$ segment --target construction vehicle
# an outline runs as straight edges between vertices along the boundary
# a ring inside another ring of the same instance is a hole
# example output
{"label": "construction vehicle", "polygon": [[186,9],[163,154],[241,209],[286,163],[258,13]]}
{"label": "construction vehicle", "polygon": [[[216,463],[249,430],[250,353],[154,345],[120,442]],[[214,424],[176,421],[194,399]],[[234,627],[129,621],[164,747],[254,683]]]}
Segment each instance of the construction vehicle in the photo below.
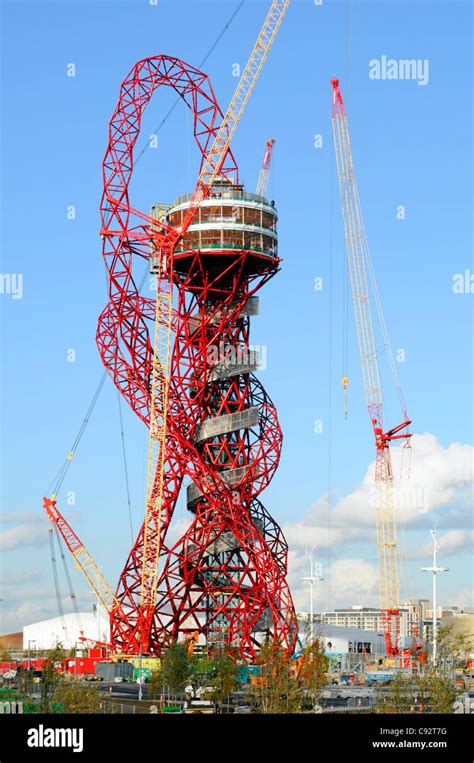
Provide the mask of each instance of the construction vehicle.
{"label": "construction vehicle", "polygon": [[188,656],[192,657],[193,655],[194,649],[199,640],[199,630],[198,632],[197,630],[192,633],[187,641],[187,646]]}

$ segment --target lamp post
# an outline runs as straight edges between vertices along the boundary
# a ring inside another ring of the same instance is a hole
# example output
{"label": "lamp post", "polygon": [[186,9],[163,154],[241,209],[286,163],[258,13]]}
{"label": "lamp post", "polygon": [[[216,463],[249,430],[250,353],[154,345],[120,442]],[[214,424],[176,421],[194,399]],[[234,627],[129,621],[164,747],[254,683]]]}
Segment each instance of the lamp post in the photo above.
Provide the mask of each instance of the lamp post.
{"label": "lamp post", "polygon": [[314,565],[314,548],[306,549],[305,554],[310,563],[310,576],[302,577],[301,580],[310,583],[310,644],[314,643],[314,625],[313,620],[314,616],[313,597],[313,587],[315,582],[322,581],[325,579],[319,574],[315,572],[321,572],[321,564]]}
{"label": "lamp post", "polygon": [[90,594],[95,597],[96,601],[92,608],[97,620],[97,642],[101,642],[101,621],[100,608],[101,604],[100,599],[98,592],[100,585],[99,571],[102,572],[102,568],[98,566],[96,587],[95,591],[91,586]]}
{"label": "lamp post", "polygon": [[77,671],[78,673],[77,666],[77,641],[75,641],[74,648],[74,671],[77,677]]}
{"label": "lamp post", "polygon": [[437,555],[440,545],[437,539],[436,527],[430,531],[433,543],[433,563],[431,567],[424,567],[420,570],[433,573],[433,605],[432,650],[432,662],[434,668],[437,664],[437,574],[443,572],[449,571],[449,568],[437,566]]}
{"label": "lamp post", "polygon": [[139,664],[139,687],[138,698],[140,702],[142,699],[142,648],[142,644],[140,643]]}

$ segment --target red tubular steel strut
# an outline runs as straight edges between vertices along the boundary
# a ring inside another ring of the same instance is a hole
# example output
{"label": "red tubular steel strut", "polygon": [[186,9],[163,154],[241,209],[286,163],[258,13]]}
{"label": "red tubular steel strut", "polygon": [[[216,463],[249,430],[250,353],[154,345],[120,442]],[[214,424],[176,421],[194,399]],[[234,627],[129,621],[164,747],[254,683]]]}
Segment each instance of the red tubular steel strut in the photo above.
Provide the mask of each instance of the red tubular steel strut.
{"label": "red tubular steel strut", "polygon": [[[223,118],[207,75],[178,59],[158,55],[137,63],[123,82],[118,103],[110,121],[109,142],[103,165],[104,191],[101,204],[103,252],[109,280],[109,301],[99,319],[97,342],[101,357],[115,384],[136,414],[149,426],[150,392],[153,352],[149,329],[155,315],[155,300],[139,295],[132,273],[133,255],[149,260],[151,243],[163,256],[174,255],[176,266],[169,271],[176,294],[173,322],[174,341],[172,350],[160,549],[160,570],[155,611],[152,619],[140,610],[140,589],[144,546],[141,528],[119,580],[116,595],[121,607],[111,615],[111,640],[117,651],[135,653],[139,639],[144,653],[159,654],[170,641],[197,631],[211,641],[219,638],[236,647],[242,657],[253,659],[260,648],[258,634],[264,632],[292,653],[298,635],[295,612],[287,582],[287,546],[280,529],[257,498],[260,492],[268,485],[279,462],[282,436],[274,405],[255,376],[247,371],[224,378],[210,376],[209,350],[218,346],[231,355],[248,351],[249,319],[244,313],[250,297],[278,271],[279,258],[256,254],[245,249],[213,253],[211,266],[200,250],[187,250],[181,241],[209,188],[197,188],[179,231],[131,208],[128,191],[133,169],[133,149],[138,137],[142,114],[154,91],[162,84],[176,90],[193,114],[194,135],[204,162]],[[246,412],[250,408],[258,408],[258,420],[244,428],[204,438],[196,436],[198,426],[206,419]],[[192,480],[187,496],[192,521],[178,542],[167,542],[167,534],[184,478]],[[238,169],[229,149],[220,168],[220,183],[238,184]]]}

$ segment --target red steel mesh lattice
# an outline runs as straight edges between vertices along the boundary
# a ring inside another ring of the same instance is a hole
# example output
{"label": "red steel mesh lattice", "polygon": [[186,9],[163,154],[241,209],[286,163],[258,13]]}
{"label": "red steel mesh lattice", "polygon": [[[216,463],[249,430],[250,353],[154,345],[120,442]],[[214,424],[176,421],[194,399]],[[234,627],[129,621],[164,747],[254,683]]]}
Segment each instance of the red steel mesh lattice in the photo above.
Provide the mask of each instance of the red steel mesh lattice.
{"label": "red steel mesh lattice", "polygon": [[[162,85],[174,88],[193,114],[194,136],[204,161],[223,118],[207,76],[178,59],[158,55],[137,63],[122,84],[119,101],[110,121],[109,142],[104,161],[104,192],[101,203],[103,252],[109,283],[109,301],[99,319],[97,338],[100,355],[114,382],[136,414],[148,425],[153,349],[149,334],[155,314],[155,300],[140,295],[131,270],[135,257],[149,260],[151,245],[168,260],[174,292],[173,333],[160,549],[160,571],[155,609],[151,618],[140,610],[140,591],[143,556],[143,525],[129,555],[116,590],[121,609],[111,614],[111,638],[116,651],[136,653],[141,646],[144,653],[159,654],[166,644],[197,631],[210,643],[217,642],[235,646],[243,658],[254,658],[265,635],[292,652],[297,638],[296,616],[287,582],[287,546],[280,529],[257,498],[270,481],[279,462],[282,437],[275,408],[259,381],[244,363],[249,356],[249,305],[256,292],[279,269],[276,254],[256,248],[214,247],[210,253],[188,247],[185,234],[197,210],[190,201],[187,219],[180,231],[168,224],[151,229],[152,218],[130,207],[129,186],[133,169],[133,150],[139,133],[142,114],[156,88]],[[244,198],[232,152],[228,150],[220,167],[218,184],[200,194],[218,199],[228,194]],[[190,526],[176,542],[168,531],[179,494],[186,484]],[[212,350],[219,349],[219,369]],[[242,368],[234,368],[244,357]]]}

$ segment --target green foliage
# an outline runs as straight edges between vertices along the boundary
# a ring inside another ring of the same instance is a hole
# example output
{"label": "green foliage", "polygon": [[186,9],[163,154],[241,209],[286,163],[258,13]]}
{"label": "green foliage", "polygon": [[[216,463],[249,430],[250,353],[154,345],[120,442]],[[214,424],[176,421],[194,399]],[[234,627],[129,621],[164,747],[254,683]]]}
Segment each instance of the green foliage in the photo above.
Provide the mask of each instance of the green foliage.
{"label": "green foliage", "polygon": [[192,670],[191,660],[188,654],[188,648],[186,644],[174,642],[163,655],[161,667],[161,675],[164,684],[168,686],[171,692],[177,692],[183,689],[191,676]]}
{"label": "green foliage", "polygon": [[97,713],[99,710],[100,701],[98,692],[95,688],[87,686],[83,686],[75,682],[68,682],[59,684],[55,686],[52,696],[52,703],[62,703],[64,713]]}
{"label": "green foliage", "polygon": [[60,675],[55,666],[65,658],[65,651],[62,644],[58,642],[53,649],[49,650],[43,663],[42,672],[41,695],[41,707],[42,711],[47,712],[49,707],[49,700],[60,680]]}
{"label": "green foliage", "polygon": [[412,678],[407,679],[401,674],[397,674],[389,685],[388,691],[384,691],[381,686],[376,688],[377,704],[379,712],[388,713],[407,713],[413,705],[415,696],[413,682]]}
{"label": "green foliage", "polygon": [[226,652],[220,654],[214,655],[212,661],[209,661],[212,667],[212,671],[209,671],[211,678],[209,685],[213,686],[212,699],[217,702],[223,702],[231,693],[235,689],[236,681],[237,666],[236,661]]}
{"label": "green foliage", "polygon": [[470,654],[474,649],[474,634],[472,630],[472,620],[469,618],[456,618],[441,626],[438,631],[437,647],[438,649],[438,656],[440,660],[447,658],[453,658],[462,660],[468,658]]}
{"label": "green foliage", "polygon": [[430,697],[430,704],[433,713],[448,714],[455,712],[453,706],[460,690],[454,685],[452,681],[447,678],[440,676],[432,676],[429,683]]}
{"label": "green foliage", "polygon": [[305,688],[315,703],[319,699],[323,687],[326,681],[326,676],[329,666],[329,661],[324,653],[322,643],[317,639],[306,649],[302,659],[301,668],[298,677],[300,686]]}
{"label": "green foliage", "polygon": [[278,645],[269,642],[263,645],[257,662],[260,666],[261,673],[257,684],[252,685],[252,694],[257,702],[256,712],[266,714],[292,714],[301,712],[302,697],[297,679],[292,668],[291,660],[285,651]]}
{"label": "green foliage", "polygon": [[11,660],[10,654],[8,650],[7,649],[3,649],[0,655],[0,661],[3,662],[10,662]]}
{"label": "green foliage", "polygon": [[150,680],[148,684],[148,689],[149,695],[151,699],[155,699],[160,696],[163,690],[164,681],[161,669],[157,670],[152,671]]}
{"label": "green foliage", "polygon": [[388,692],[378,691],[378,708],[380,712],[389,713],[429,712],[434,713],[449,714],[454,712],[453,705],[458,694],[458,690],[450,679],[437,675],[434,671],[427,671],[418,675],[405,676],[398,673],[390,683]]}

